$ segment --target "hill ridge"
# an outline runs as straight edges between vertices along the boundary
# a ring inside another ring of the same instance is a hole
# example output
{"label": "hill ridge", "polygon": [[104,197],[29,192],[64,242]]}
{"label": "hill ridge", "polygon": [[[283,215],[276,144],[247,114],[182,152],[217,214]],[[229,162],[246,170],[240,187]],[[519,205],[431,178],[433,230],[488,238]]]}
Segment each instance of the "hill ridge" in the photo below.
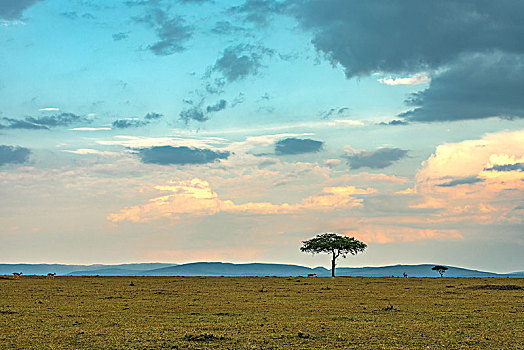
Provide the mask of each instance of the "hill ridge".
{"label": "hill ridge", "polygon": [[[78,265],[56,264],[0,264],[0,274],[9,275],[15,272],[22,272],[26,275],[45,275],[50,272],[55,272],[59,275],[78,276],[91,276],[95,275],[106,276],[306,276],[310,274],[315,274],[320,277],[327,277],[331,275],[331,271],[321,266],[313,268],[294,264],[262,263],[235,263],[213,262],[193,262],[185,264],[151,263],[103,264]],[[337,276],[368,276],[372,277],[391,276],[401,277],[405,272],[409,277],[438,277],[438,274],[430,268],[438,264],[400,264],[381,266],[353,267],[337,267],[336,272]],[[524,272],[499,273],[489,272],[446,265],[448,269],[444,276],[449,277],[501,277],[524,278]]]}

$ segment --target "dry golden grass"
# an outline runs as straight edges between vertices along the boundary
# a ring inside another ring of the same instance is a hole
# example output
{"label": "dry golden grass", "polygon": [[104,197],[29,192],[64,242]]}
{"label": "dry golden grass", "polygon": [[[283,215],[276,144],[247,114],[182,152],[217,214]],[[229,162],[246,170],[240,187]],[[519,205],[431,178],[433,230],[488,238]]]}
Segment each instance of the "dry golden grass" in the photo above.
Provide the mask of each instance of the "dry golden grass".
{"label": "dry golden grass", "polygon": [[462,348],[485,349],[524,349],[524,279],[408,278],[265,278],[243,277],[236,278],[204,277],[62,277],[51,278],[24,276],[18,279],[0,278],[0,347],[7,349],[293,349],[457,349]]}

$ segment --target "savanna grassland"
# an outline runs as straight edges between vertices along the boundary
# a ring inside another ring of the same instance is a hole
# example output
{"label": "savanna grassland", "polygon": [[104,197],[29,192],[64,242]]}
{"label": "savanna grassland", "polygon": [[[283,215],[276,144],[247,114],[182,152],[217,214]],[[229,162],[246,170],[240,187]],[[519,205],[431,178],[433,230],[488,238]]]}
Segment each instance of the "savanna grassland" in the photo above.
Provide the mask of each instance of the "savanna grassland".
{"label": "savanna grassland", "polygon": [[407,278],[360,278],[192,277],[61,277],[51,278],[23,276],[17,279],[0,277],[0,347],[7,349],[300,349],[456,349],[463,348],[486,349],[524,349],[524,279]]}

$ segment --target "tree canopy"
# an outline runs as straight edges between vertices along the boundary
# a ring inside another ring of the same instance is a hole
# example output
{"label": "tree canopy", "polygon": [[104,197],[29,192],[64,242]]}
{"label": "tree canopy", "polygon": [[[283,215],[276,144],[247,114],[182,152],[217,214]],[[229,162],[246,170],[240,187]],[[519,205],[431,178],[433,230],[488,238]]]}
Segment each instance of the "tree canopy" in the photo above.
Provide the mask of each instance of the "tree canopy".
{"label": "tree canopy", "polygon": [[441,278],[447,269],[448,271],[448,268],[444,266],[437,265],[432,268],[432,270],[436,271],[440,274]]}
{"label": "tree canopy", "polygon": [[348,254],[354,255],[365,250],[367,246],[366,244],[352,237],[343,236],[333,232],[327,232],[318,235],[310,240],[303,241],[303,246],[299,249],[303,252],[308,252],[313,254],[324,253],[332,253],[332,277],[335,277],[335,269],[336,259],[341,256],[345,259]]}

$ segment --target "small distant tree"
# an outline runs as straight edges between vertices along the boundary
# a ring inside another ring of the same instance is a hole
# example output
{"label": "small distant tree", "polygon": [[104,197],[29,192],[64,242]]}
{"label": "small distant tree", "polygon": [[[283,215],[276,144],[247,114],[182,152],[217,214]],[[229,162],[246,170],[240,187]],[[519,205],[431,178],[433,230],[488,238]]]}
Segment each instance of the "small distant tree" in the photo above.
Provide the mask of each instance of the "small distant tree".
{"label": "small distant tree", "polygon": [[434,266],[432,269],[432,270],[437,271],[440,275],[440,277],[443,277],[443,275],[448,268],[444,266]]}
{"label": "small distant tree", "polygon": [[299,249],[303,252],[306,252],[314,254],[319,253],[327,253],[332,255],[332,277],[335,277],[335,273],[336,259],[341,255],[344,259],[349,254],[354,255],[365,250],[367,246],[365,243],[359,241],[353,237],[343,236],[333,232],[327,232],[318,235],[310,240],[303,241],[303,246]]}

